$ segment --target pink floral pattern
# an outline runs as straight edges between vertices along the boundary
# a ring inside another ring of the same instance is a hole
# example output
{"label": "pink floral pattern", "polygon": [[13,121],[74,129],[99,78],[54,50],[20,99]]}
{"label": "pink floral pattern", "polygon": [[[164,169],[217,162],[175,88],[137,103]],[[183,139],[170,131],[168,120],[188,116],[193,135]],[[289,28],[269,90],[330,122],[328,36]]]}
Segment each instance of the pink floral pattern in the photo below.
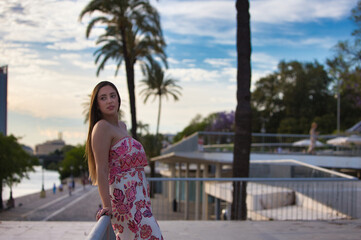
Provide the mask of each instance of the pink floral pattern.
{"label": "pink floral pattern", "polygon": [[149,196],[149,185],[145,177],[144,168],[147,164],[147,159],[142,145],[131,137],[126,137],[119,140],[116,144],[111,147],[109,154],[109,182],[113,216],[111,221],[113,228],[118,240],[139,239],[154,239],[163,240],[160,229],[152,213],[151,206],[151,202]]}

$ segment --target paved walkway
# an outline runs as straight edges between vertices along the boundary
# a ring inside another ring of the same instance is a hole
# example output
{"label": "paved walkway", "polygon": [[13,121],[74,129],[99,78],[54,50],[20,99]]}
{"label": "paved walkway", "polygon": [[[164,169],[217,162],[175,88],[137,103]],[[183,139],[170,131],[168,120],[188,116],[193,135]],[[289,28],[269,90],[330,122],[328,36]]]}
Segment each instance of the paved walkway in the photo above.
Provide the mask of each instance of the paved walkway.
{"label": "paved walkway", "polygon": [[46,198],[40,198],[40,193],[37,193],[14,199],[16,207],[6,211],[0,212],[0,220],[7,221],[94,221],[97,210],[101,201],[96,187],[87,185],[84,190],[83,186],[78,185],[72,192],[70,196],[67,187],[64,191],[53,194],[51,190],[46,191]]}
{"label": "paved walkway", "polygon": [[[94,216],[101,201],[98,195],[96,187],[87,186],[84,190],[80,185],[70,196],[66,191],[53,195],[51,191],[47,191],[47,197],[42,199],[39,197],[39,193],[26,196],[21,198],[15,199],[16,208],[0,212],[0,240],[23,239],[33,239],[38,240],[47,239],[56,240],[85,239],[95,224]],[[209,240],[216,239],[232,240],[232,239],[263,240],[297,240],[301,239],[314,240],[361,240],[361,219],[357,220],[317,221],[246,221],[239,222],[223,221],[158,221],[161,228],[165,239],[170,240],[198,240],[205,239]]]}

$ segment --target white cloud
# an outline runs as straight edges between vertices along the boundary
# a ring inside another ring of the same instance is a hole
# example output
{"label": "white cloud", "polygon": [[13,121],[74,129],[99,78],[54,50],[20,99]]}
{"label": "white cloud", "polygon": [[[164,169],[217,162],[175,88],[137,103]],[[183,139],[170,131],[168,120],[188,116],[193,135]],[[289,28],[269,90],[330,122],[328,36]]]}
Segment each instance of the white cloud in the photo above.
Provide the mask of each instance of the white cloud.
{"label": "white cloud", "polygon": [[231,62],[235,60],[233,59],[212,59],[206,58],[204,61],[204,62],[209,64],[214,67],[228,67],[232,66]]}
{"label": "white cloud", "polygon": [[[94,44],[85,40],[85,26],[77,20],[80,12],[87,2],[86,0],[72,1],[71,0],[59,1],[26,0],[18,1],[4,0],[0,4],[0,14],[3,16],[1,25],[6,27],[1,29],[2,33],[2,40],[9,41],[47,43],[52,42],[47,46],[57,49],[82,49],[90,47]],[[90,18],[85,17],[85,22]]]}
{"label": "white cloud", "polygon": [[[236,25],[235,19],[236,13],[234,1],[166,1],[158,2],[152,1],[161,14],[162,26],[166,31],[182,35],[205,36],[214,38],[211,40],[218,43],[222,42],[225,44],[234,44],[235,27]],[[191,41],[187,41],[187,38],[178,39],[172,38],[168,38],[174,42],[184,41],[181,43],[192,43]]]}
{"label": "white cloud", "polygon": [[300,43],[300,44],[305,45],[312,46],[319,46],[324,48],[329,49],[335,45],[337,43],[339,39],[333,39],[329,37],[324,37],[326,38],[306,38],[301,40]]}
{"label": "white cloud", "polygon": [[[152,1],[161,14],[162,26],[166,31],[186,36],[194,36],[211,37],[210,43],[216,43],[230,45],[235,45],[236,23],[236,16],[235,1],[229,1]],[[314,22],[324,18],[337,20],[349,15],[352,8],[356,6],[357,0],[316,0],[294,0],[290,1],[278,0],[251,0],[250,5],[251,23],[253,27],[251,31],[259,31],[259,23],[274,24],[281,24],[300,22]],[[179,38],[175,38],[167,36],[167,40],[173,43],[178,43],[189,44],[193,43],[189,37]],[[261,27],[263,32],[268,30]]]}
{"label": "white cloud", "polygon": [[[215,112],[234,110],[236,105],[236,91],[233,83],[218,82],[213,84],[209,84],[206,82],[182,82],[179,83],[182,87],[182,95],[178,101],[175,103],[171,97],[168,101],[163,101],[162,106],[160,131],[162,132],[175,133],[181,131],[197,114],[201,114],[203,117]],[[157,101],[148,103],[144,105],[141,101],[138,100],[137,108],[139,120],[150,124],[150,129],[151,133],[155,132],[156,121],[157,117]]]}
{"label": "white cloud", "polygon": [[294,39],[284,38],[279,38],[275,37],[269,38],[256,38],[252,39],[252,44],[255,46],[267,46],[271,45],[278,46],[286,46],[293,47],[308,46],[319,47],[327,49],[329,49],[336,44],[339,40],[334,38],[328,37],[319,38],[311,37],[313,38],[303,36],[299,36],[299,37]]}
{"label": "white cloud", "polygon": [[169,64],[173,64],[176,65],[180,63],[180,61],[174,58],[168,57],[167,60]]}
{"label": "white cloud", "polygon": [[254,0],[250,2],[250,7],[251,21],[264,23],[281,24],[291,22],[312,22],[324,18],[336,20],[349,15],[351,8],[356,7],[357,0],[308,0],[294,0],[290,1],[278,0]]}
{"label": "white cloud", "polygon": [[200,68],[172,68],[174,69],[170,69],[166,72],[176,79],[180,80],[182,82],[205,82],[209,83],[213,82],[222,81],[224,80],[224,76],[222,75],[222,71],[218,70],[208,70]]}
{"label": "white cloud", "polygon": [[279,61],[278,59],[274,57],[264,53],[260,52],[254,52],[256,53],[252,53],[251,58],[252,63],[254,68],[266,70],[272,70],[276,69],[277,65]]}
{"label": "white cloud", "polygon": [[84,131],[74,131],[74,129],[58,130],[60,129],[55,127],[53,128],[44,128],[46,129],[40,128],[38,126],[38,129],[39,135],[44,137],[47,139],[57,139],[61,131],[63,139],[66,139],[66,143],[73,142],[84,142],[84,139],[86,139],[86,132]]}

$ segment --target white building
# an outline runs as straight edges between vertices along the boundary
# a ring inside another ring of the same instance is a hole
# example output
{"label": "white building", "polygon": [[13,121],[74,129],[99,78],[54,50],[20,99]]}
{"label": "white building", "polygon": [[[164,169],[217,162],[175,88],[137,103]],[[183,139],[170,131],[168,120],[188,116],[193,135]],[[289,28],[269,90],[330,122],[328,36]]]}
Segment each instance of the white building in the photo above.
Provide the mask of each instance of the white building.
{"label": "white building", "polygon": [[40,155],[47,155],[57,150],[61,150],[65,145],[65,142],[61,139],[62,137],[61,133],[59,133],[59,139],[55,140],[47,141],[45,143],[36,145],[35,148],[35,154],[39,156]]}

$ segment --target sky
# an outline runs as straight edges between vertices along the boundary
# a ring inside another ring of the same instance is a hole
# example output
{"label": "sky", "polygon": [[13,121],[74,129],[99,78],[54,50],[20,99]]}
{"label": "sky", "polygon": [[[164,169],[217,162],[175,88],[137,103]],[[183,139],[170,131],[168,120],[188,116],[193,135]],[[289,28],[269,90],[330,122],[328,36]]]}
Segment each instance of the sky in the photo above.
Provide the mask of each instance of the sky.
{"label": "sky", "polygon": [[[48,140],[57,139],[60,131],[66,144],[85,144],[88,126],[84,122],[84,103],[90,100],[88,96],[96,84],[104,79],[116,84],[121,96],[126,125],[131,129],[129,103],[124,64],[116,77],[114,63],[110,62],[97,78],[93,53],[97,48],[95,41],[104,30],[100,27],[95,28],[87,40],[85,36],[86,25],[93,16],[87,15],[79,22],[79,14],[90,0],[0,0],[0,65],[8,65],[8,109],[7,132],[20,138],[20,143],[33,147]],[[167,44],[166,51],[168,57],[169,69],[165,70],[167,76],[177,79],[183,91],[179,101],[163,101],[160,132],[174,134],[183,130],[198,113],[204,117],[215,112],[236,110],[236,69],[237,65],[236,44],[236,17],[235,0],[214,1],[210,0],[187,1],[183,0],[151,0],[152,5],[159,11],[164,36]],[[351,9],[356,6],[357,0],[250,0],[252,54],[251,59],[252,72],[251,89],[258,80],[277,70],[277,65],[281,60],[307,62],[317,61],[322,64],[334,55],[333,48],[339,41],[349,39],[355,26],[349,18]],[[139,92],[142,88],[139,83],[144,78],[137,64],[135,70],[137,120],[150,125],[150,133],[155,133],[158,107],[157,101],[148,101],[145,105]]]}

